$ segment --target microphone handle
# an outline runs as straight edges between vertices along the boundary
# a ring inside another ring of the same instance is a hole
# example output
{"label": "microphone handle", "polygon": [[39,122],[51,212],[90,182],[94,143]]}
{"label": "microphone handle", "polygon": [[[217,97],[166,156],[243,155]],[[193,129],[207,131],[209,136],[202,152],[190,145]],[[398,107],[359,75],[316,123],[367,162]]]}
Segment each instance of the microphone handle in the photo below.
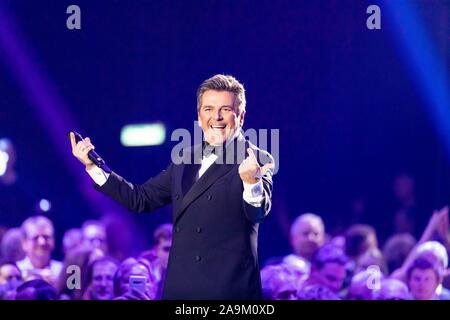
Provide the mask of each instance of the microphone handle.
{"label": "microphone handle", "polygon": [[94,151],[96,150],[92,150],[88,152],[88,157],[96,166],[101,167],[104,165],[105,165],[105,161]]}
{"label": "microphone handle", "polygon": [[[88,152],[88,158],[98,167],[102,169],[107,172],[111,172],[111,171],[103,159],[99,156],[95,150],[92,150]],[[75,131],[70,131],[74,133],[75,139],[77,143],[81,141],[83,141],[83,137],[79,133]]]}

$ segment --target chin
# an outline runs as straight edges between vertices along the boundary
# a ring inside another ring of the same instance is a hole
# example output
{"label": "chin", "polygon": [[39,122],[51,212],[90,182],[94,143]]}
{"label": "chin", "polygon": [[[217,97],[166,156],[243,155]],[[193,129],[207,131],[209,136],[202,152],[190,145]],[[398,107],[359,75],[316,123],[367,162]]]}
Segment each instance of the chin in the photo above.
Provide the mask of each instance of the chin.
{"label": "chin", "polygon": [[226,138],[225,136],[221,137],[214,136],[212,137],[210,136],[207,140],[209,144],[214,145],[219,145],[223,144],[226,140]]}
{"label": "chin", "polygon": [[36,253],[35,256],[36,258],[41,259],[50,259],[50,254],[47,252],[38,252],[40,253]]}

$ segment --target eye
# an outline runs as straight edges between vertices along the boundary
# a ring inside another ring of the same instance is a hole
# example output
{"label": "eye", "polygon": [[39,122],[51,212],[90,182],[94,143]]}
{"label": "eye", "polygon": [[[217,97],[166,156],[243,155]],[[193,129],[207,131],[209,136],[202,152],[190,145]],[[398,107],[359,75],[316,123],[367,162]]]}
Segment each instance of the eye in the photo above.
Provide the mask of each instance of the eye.
{"label": "eye", "polygon": [[233,110],[229,107],[224,107],[223,106],[222,111],[226,112],[230,112]]}

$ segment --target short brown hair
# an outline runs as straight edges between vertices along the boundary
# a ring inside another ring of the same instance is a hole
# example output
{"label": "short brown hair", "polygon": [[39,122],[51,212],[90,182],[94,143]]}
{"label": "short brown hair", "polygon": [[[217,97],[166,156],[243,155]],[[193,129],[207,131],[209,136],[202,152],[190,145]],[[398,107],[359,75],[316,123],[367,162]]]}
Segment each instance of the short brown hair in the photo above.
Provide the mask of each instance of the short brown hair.
{"label": "short brown hair", "polygon": [[240,114],[246,110],[246,104],[245,91],[244,87],[237,79],[230,75],[217,74],[212,77],[204,81],[199,87],[197,91],[197,111],[200,111],[202,97],[204,93],[208,90],[225,91],[234,93],[236,97],[236,105]]}
{"label": "short brown hair", "polygon": [[445,272],[443,268],[439,264],[438,262],[430,261],[430,260],[423,257],[417,257],[408,268],[407,271],[407,277],[408,281],[411,280],[412,272],[416,269],[424,270],[428,269],[432,269],[434,272],[438,280],[442,278]]}

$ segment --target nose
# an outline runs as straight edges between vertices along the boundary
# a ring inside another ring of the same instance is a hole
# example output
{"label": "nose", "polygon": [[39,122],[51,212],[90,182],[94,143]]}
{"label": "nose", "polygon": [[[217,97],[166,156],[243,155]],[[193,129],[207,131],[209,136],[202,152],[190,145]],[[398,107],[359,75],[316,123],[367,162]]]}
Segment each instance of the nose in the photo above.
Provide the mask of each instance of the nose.
{"label": "nose", "polygon": [[222,120],[222,117],[220,109],[215,111],[213,117],[214,115],[214,119],[217,121],[218,120]]}
{"label": "nose", "polygon": [[45,237],[41,236],[39,236],[38,239],[38,245],[44,245],[46,244],[46,240]]}
{"label": "nose", "polygon": [[101,286],[103,287],[107,287],[108,285],[108,280],[105,278],[103,278],[100,283]]}

